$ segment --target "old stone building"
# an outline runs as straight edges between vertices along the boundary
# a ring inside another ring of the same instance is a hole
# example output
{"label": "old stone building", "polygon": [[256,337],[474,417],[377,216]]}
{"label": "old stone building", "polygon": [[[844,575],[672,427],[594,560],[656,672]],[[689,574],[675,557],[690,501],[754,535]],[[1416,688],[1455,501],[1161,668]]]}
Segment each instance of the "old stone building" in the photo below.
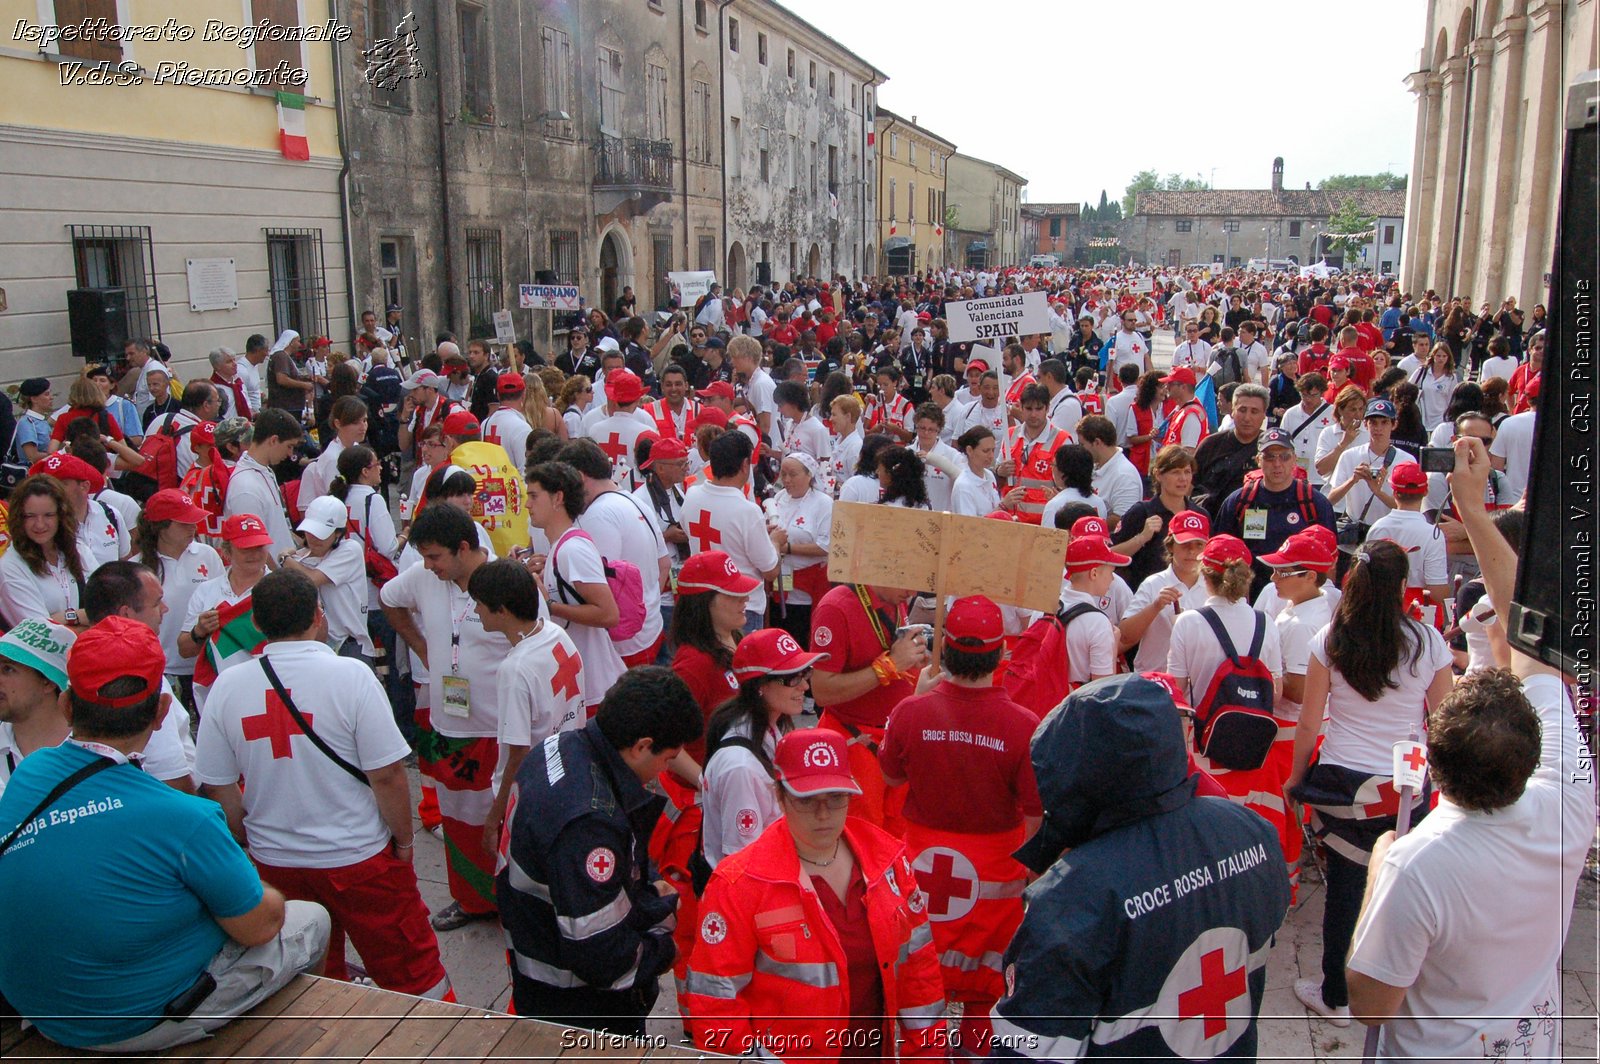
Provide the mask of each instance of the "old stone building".
{"label": "old stone building", "polygon": [[1146,191],[1138,194],[1133,215],[1118,225],[1120,260],[1171,266],[1215,263],[1235,267],[1254,261],[1309,265],[1325,258],[1332,265],[1344,265],[1343,258],[1329,251],[1326,236],[1329,219],[1347,201],[1353,201],[1359,212],[1376,220],[1364,256],[1348,264],[1392,273],[1396,269],[1404,233],[1403,212],[1405,193],[1399,191],[1284,189],[1283,159],[1274,159],[1269,189],[1172,191]]}
{"label": "old stone building", "polygon": [[894,276],[945,266],[945,234],[946,174],[948,159],[957,146],[919,125],[915,116],[907,119],[880,107],[875,118],[876,145],[880,164],[878,188],[879,215],[876,226],[885,259],[884,271]]}
{"label": "old stone building", "polygon": [[874,176],[876,153],[871,141],[876,93],[888,76],[792,12],[768,0],[730,0],[720,9],[724,39],[722,79],[725,136],[726,254],[725,284],[741,289],[765,279],[780,282],[796,275],[870,274],[876,253]]}
{"label": "old stone building", "polygon": [[1072,251],[1081,243],[1080,220],[1080,203],[1045,203],[1023,204],[1021,210],[1023,233],[1021,247],[1024,260],[1036,255],[1055,255],[1061,264],[1071,264],[1073,260]]}
{"label": "old stone building", "polygon": [[949,160],[946,188],[949,206],[953,207],[951,230],[951,264],[970,268],[993,268],[1017,265],[1026,258],[1021,252],[1021,192],[1027,183],[1026,179],[999,165],[957,152]]}
{"label": "old stone building", "polygon": [[1406,249],[1401,277],[1409,290],[1469,295],[1475,304],[1516,296],[1525,307],[1546,298],[1545,276],[1553,264],[1563,140],[1563,112],[1570,79],[1598,66],[1596,0],[1432,0],[1417,69],[1406,81],[1417,98],[1416,135],[1407,208]]}

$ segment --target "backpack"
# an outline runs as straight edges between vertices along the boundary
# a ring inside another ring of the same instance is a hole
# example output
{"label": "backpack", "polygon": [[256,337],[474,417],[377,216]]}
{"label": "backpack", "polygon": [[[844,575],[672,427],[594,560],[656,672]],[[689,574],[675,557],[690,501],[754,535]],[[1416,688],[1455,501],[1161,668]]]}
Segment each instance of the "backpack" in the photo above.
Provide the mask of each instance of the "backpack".
{"label": "backpack", "polygon": [[142,504],[146,502],[159,490],[179,487],[180,481],[177,468],[178,441],[194,429],[194,424],[178,426],[170,416],[159,430],[146,435],[138,451],[145,461],[139,468],[130,471],[126,479],[126,493]]}
{"label": "backpack", "polygon": [[220,536],[226,484],[218,485],[215,472],[222,459],[216,456],[210,465],[201,465],[197,462],[185,476],[179,486],[193,504],[205,510],[209,516],[202,530],[207,536]]}
{"label": "backpack", "polygon": [[1073,691],[1066,639],[1067,627],[1078,617],[1099,610],[1094,604],[1080,602],[1063,611],[1046,616],[1035,622],[1020,636],[1012,649],[1008,666],[1000,682],[1010,699],[1033,712],[1041,719],[1058,706]]}
{"label": "backpack", "polygon": [[372,501],[377,496],[375,492],[367,496],[363,522],[361,526],[360,537],[362,541],[365,565],[367,576],[372,585],[380,589],[390,580],[399,575],[395,562],[371,545],[369,530]]}
{"label": "backpack", "polygon": [[[1304,470],[1297,467],[1292,481],[1297,509],[1300,517],[1307,527],[1317,523],[1317,514],[1314,499],[1314,491]],[[1260,469],[1247,473],[1234,510],[1233,520],[1234,526],[1242,529],[1246,511],[1252,507],[1261,488],[1262,478]]]}
{"label": "backpack", "polygon": [[[603,568],[607,584],[618,606],[619,620],[608,630],[613,643],[626,641],[639,633],[644,627],[645,616],[643,584],[640,572],[636,566],[625,560],[612,561],[602,558]],[[558,593],[567,604],[588,605],[575,588],[563,578],[558,567],[555,571]],[[574,529],[559,539],[552,549],[549,564],[555,566],[560,546],[570,536],[577,536],[593,542],[592,537],[582,530]]]}
{"label": "backpack", "polygon": [[1194,739],[1197,750],[1221,768],[1249,771],[1261,767],[1278,735],[1278,724],[1273,716],[1274,688],[1272,674],[1259,659],[1265,635],[1266,617],[1258,612],[1254,616],[1255,629],[1249,653],[1240,657],[1221,619],[1211,607],[1203,607],[1197,611],[1209,624],[1225,655],[1205,693],[1194,705]]}

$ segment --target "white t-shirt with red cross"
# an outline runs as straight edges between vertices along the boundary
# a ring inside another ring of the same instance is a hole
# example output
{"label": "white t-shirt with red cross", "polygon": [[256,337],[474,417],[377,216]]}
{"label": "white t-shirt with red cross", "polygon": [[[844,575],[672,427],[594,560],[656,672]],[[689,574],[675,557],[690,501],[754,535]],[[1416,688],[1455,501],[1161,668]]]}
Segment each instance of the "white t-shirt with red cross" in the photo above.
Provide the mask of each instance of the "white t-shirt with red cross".
{"label": "white t-shirt with red cross", "polygon": [[663,625],[660,608],[661,588],[659,559],[665,555],[665,544],[647,512],[631,495],[608,491],[595,496],[577,521],[577,526],[590,536],[602,557],[609,561],[625,560],[639,569],[643,591],[644,621],[640,631],[628,639],[615,642],[616,651],[623,656],[635,654],[654,645],[661,635]]}
{"label": "white t-shirt with red cross", "polygon": [[575,643],[564,629],[547,620],[532,634],[514,645],[500,668],[501,696],[501,718],[497,738],[500,745],[500,758],[493,787],[498,791],[509,745],[532,748],[553,734],[582,727],[587,719],[583,687],[583,663]]}
{"label": "white t-shirt with red cross", "polygon": [[[202,784],[224,786],[248,779],[243,792],[244,820],[251,855],[263,864],[282,867],[335,868],[360,863],[382,850],[391,838],[370,787],[356,780],[314,745],[288,711],[258,662],[220,675],[198,733],[197,771]],[[366,664],[338,656],[321,642],[292,641],[270,644],[263,652],[299,713],[319,738],[348,762],[367,773],[401,761],[410,753],[380,682]]]}
{"label": "white t-shirt with red cross", "polygon": [[[428,651],[431,723],[435,731],[452,738],[495,737],[499,728],[499,667],[511,648],[506,636],[485,631],[471,597],[453,581],[442,580],[422,565],[413,565],[386,583],[380,594],[382,605],[412,610]],[[445,677],[459,677],[468,681],[468,713],[463,716],[447,707]]]}
{"label": "white t-shirt with red cross", "polygon": [[1110,619],[1102,612],[1100,600],[1084,592],[1068,587],[1063,590],[1060,601],[1063,611],[1082,603],[1087,603],[1096,607],[1096,612],[1081,614],[1072,620],[1065,631],[1070,682],[1074,684],[1086,683],[1094,676],[1107,676],[1114,673],[1117,648],[1116,636]]}
{"label": "white t-shirt with red cross", "polygon": [[201,586],[223,574],[225,570],[221,557],[211,546],[195,541],[178,558],[161,557],[163,601],[168,611],[162,616],[159,635],[166,658],[166,674],[175,676],[192,675],[197,660],[193,658],[184,658],[178,653],[177,640],[180,633],[192,630],[193,626],[183,627],[182,622],[187,615],[190,602]]}
{"label": "white t-shirt with red cross", "polygon": [[767,598],[762,574],[778,567],[779,555],[768,535],[765,518],[761,507],[747,499],[739,489],[708,483],[697,483],[686,492],[682,508],[685,529],[694,553],[716,550],[725,551],[742,573],[763,582],[749,595],[746,610],[759,613],[765,610]]}
{"label": "white t-shirt with red cross", "polygon": [[519,410],[513,408],[501,407],[491,412],[482,424],[480,435],[483,442],[498,444],[505,450],[513,466],[519,473],[525,471],[527,437],[531,434],[532,427]]}
{"label": "white t-shirt with red cross", "polygon": [[[570,593],[562,590],[561,581],[575,590],[581,584],[606,584],[603,557],[593,541],[573,527],[556,540],[548,556],[544,571],[544,580],[550,601],[558,601],[568,605],[580,605]],[[617,644],[612,641],[608,630],[581,623],[559,620],[555,624],[564,629],[581,656],[583,667],[581,676],[583,701],[586,706],[597,706],[611,686],[625,670]]]}
{"label": "white t-shirt with red cross", "polygon": [[586,431],[586,435],[598,444],[612,464],[612,479],[618,486],[630,491],[639,486],[639,482],[634,465],[634,446],[638,438],[644,431],[651,431],[633,412],[613,414],[598,421]]}

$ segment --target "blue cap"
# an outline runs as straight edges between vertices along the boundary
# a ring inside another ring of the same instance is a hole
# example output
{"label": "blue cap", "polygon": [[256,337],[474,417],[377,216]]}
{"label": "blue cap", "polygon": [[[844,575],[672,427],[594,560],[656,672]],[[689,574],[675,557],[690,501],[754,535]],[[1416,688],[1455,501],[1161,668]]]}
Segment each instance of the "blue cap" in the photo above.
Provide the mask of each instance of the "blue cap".
{"label": "blue cap", "polygon": [[1262,433],[1258,442],[1258,452],[1263,452],[1270,447],[1279,446],[1294,450],[1294,439],[1291,433],[1281,428],[1271,428]]}
{"label": "blue cap", "polygon": [[712,336],[707,339],[705,345],[708,348],[714,348],[721,349],[726,346],[720,337]]}
{"label": "blue cap", "polygon": [[1377,417],[1393,420],[1397,418],[1396,407],[1392,401],[1380,398],[1370,400],[1365,407],[1364,420]]}

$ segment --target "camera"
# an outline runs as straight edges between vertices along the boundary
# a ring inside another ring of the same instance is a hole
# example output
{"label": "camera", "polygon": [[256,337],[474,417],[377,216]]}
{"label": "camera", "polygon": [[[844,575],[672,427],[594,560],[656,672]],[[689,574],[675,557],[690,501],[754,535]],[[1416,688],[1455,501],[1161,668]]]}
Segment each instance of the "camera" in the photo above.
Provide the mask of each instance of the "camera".
{"label": "camera", "polygon": [[895,640],[897,641],[912,633],[920,635],[924,642],[927,650],[931,653],[933,649],[933,641],[934,631],[931,625],[923,624],[910,624],[896,629]]}
{"label": "camera", "polygon": [[1454,449],[1450,447],[1424,447],[1421,451],[1421,468],[1426,473],[1442,473],[1447,474],[1454,471],[1456,460]]}

